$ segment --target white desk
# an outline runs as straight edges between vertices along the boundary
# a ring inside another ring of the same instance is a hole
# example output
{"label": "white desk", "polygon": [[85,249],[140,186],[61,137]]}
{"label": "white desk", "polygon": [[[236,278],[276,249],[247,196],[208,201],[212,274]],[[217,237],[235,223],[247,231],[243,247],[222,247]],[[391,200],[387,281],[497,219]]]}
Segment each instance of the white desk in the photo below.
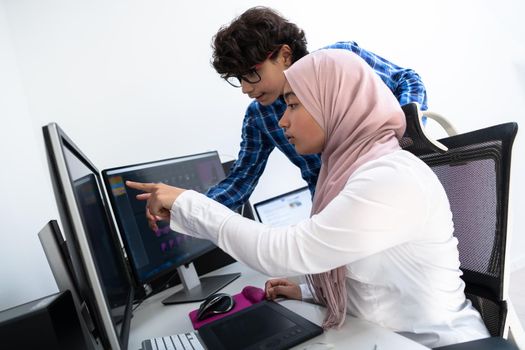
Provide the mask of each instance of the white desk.
{"label": "white desk", "polygon": [[[140,350],[142,341],[146,339],[191,331],[194,329],[187,314],[198,307],[199,303],[178,304],[164,306],[161,301],[182,287],[177,286],[146,299],[136,310],[132,319],[128,350]],[[334,349],[373,349],[377,344],[377,350],[394,349],[414,350],[427,348],[391,331],[363,320],[348,316],[343,326],[340,330],[328,330],[321,335],[301,344],[293,349],[315,349],[314,344],[324,343],[332,345]],[[220,291],[232,294],[239,293],[245,286],[250,285],[264,288],[264,283],[269,278],[254,271],[239,263],[235,263],[208,274],[211,275],[225,273],[241,272],[242,276]],[[321,326],[324,316],[324,308],[310,303],[292,300],[285,300],[280,303],[291,310],[317,324]],[[321,346],[316,348],[330,348]]]}

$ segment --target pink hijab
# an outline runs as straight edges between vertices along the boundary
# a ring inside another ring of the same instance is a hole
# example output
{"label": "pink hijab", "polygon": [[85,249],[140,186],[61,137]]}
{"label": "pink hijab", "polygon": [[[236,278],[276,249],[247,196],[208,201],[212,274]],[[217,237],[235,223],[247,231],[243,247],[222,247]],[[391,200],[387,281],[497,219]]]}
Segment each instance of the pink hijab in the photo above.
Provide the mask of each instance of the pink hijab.
{"label": "pink hijab", "polygon": [[[400,149],[399,140],[403,135],[406,126],[404,114],[398,102],[390,90],[366,62],[354,53],[346,50],[327,49],[317,51],[302,58],[285,71],[285,75],[296,96],[325,132],[325,143],[321,156],[322,163],[313,201],[312,216],[322,211],[343,188],[354,171],[363,164]],[[345,319],[347,303],[346,286],[346,267],[342,266],[328,272],[308,276],[308,283],[317,302],[327,306],[327,313],[323,325],[324,329],[342,325]]]}

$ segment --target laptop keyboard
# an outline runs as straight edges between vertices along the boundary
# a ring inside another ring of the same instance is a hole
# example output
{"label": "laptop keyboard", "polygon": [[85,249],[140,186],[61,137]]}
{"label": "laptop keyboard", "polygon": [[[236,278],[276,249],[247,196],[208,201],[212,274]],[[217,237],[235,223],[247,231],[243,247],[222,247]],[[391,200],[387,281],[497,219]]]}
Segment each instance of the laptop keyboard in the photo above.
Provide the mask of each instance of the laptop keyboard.
{"label": "laptop keyboard", "polygon": [[145,340],[142,343],[142,350],[204,350],[204,348],[197,336],[196,332],[191,332],[187,333],[183,333],[175,335]]}

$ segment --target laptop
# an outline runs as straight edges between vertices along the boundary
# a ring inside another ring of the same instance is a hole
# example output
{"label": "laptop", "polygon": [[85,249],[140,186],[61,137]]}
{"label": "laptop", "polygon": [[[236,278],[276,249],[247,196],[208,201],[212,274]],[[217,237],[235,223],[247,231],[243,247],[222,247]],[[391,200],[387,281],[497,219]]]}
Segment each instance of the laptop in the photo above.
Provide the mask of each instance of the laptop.
{"label": "laptop", "polygon": [[292,225],[309,218],[312,206],[312,201],[311,194],[307,186],[285,193],[279,195],[254,204],[254,209],[256,213],[258,220],[263,223],[273,227],[280,227]]}

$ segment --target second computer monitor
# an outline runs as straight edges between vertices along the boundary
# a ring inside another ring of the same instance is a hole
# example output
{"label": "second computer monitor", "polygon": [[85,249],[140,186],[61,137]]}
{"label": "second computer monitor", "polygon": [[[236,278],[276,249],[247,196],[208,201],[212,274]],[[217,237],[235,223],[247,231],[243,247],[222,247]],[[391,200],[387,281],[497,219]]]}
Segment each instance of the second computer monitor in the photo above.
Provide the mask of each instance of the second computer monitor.
{"label": "second computer monitor", "polygon": [[[107,203],[101,191],[102,185],[98,170],[62,130],[54,122],[43,127],[43,131],[51,177],[59,212],[64,229],[64,233],[71,262],[71,276],[78,290],[78,295],[86,305],[94,323],[94,328],[90,329],[94,338],[99,339],[104,349],[127,349],[131,316],[132,312],[133,291],[118,238],[109,215]],[[68,264],[67,257],[63,257],[64,264]],[[63,266],[64,272],[69,267]]]}
{"label": "second computer monitor", "polygon": [[[152,231],[147,222],[145,214],[145,202],[137,200],[135,196],[141,192],[130,188],[125,185],[126,180],[150,183],[163,183],[187,189],[191,189],[203,193],[211,186],[224,179],[225,175],[217,152],[208,152],[194,155],[103,170],[103,176],[114,213],[135,277],[140,284],[146,284],[167,273],[174,273],[178,267],[181,279],[185,285],[185,295],[181,295],[181,299],[172,299],[165,303],[202,300],[206,295],[220,289],[219,285],[211,287],[212,291],[207,291],[203,293],[192,294],[191,289],[202,291],[205,286],[205,279],[200,279],[201,284],[197,287],[182,275],[185,270],[180,267],[191,263],[194,259],[215,248],[214,244],[209,241],[195,238],[171,230],[168,222],[159,222],[157,231]],[[192,279],[196,278],[196,274],[192,271]]]}

